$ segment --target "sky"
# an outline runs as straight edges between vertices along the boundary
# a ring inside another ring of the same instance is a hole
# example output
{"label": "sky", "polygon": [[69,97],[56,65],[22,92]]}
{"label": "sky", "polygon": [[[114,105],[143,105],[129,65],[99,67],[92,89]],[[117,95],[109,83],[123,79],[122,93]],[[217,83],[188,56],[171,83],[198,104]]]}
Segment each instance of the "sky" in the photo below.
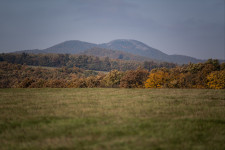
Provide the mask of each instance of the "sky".
{"label": "sky", "polygon": [[134,39],[142,42],[167,54],[180,54],[202,59],[214,58],[219,59],[225,59],[225,4],[225,0],[0,0],[0,53],[20,50],[33,49],[43,49],[68,40],[79,40],[99,44],[108,42],[117,39]]}

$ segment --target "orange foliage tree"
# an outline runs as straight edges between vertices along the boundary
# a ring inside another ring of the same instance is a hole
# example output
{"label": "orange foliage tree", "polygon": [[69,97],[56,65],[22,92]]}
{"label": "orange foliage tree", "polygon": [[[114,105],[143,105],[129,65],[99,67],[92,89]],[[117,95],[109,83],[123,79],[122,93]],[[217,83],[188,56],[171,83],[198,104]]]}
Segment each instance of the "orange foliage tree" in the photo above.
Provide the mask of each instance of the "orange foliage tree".
{"label": "orange foliage tree", "polygon": [[120,87],[125,88],[143,88],[144,86],[144,82],[145,82],[147,78],[149,73],[148,72],[147,70],[144,70],[140,68],[136,69],[138,70],[132,70],[125,72],[124,76],[121,79],[120,83]]}
{"label": "orange foliage tree", "polygon": [[218,89],[224,89],[225,87],[225,70],[220,70],[222,71],[215,71],[211,73],[207,76],[208,82],[207,84],[209,88]]}
{"label": "orange foliage tree", "polygon": [[169,80],[169,76],[168,72],[166,72],[162,70],[158,70],[155,72],[151,72],[149,76],[148,77],[148,78],[145,83],[145,88],[160,88],[164,87],[168,80]]}

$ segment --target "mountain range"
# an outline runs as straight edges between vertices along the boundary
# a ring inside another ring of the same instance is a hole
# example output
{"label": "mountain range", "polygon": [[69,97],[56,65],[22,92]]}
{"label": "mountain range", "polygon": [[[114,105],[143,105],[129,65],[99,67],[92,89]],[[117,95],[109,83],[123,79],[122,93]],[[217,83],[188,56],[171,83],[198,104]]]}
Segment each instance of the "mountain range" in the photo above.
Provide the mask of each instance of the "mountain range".
{"label": "mountain range", "polygon": [[186,64],[190,62],[194,63],[203,62],[204,60],[197,59],[193,57],[182,55],[169,55],[157,49],[151,47],[141,42],[136,40],[118,39],[107,43],[99,44],[90,43],[77,40],[66,41],[55,45],[51,47],[41,50],[37,49],[31,50],[25,50],[15,52],[17,53],[32,53],[36,54],[43,53],[50,53],[71,54],[81,54],[97,56],[103,57],[107,57],[115,59],[133,60],[140,61],[151,61],[149,60],[169,62],[181,64]]}

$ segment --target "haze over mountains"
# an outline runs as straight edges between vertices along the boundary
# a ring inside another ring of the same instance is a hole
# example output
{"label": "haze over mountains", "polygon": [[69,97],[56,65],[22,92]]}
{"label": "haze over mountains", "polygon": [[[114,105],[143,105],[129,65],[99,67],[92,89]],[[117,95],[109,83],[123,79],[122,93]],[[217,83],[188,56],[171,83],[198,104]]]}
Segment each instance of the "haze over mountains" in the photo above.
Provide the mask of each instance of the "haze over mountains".
{"label": "haze over mountains", "polygon": [[118,39],[119,40],[114,40],[108,43],[98,44],[90,43],[77,40],[66,41],[55,45],[51,47],[41,50],[36,49],[34,50],[29,50],[19,51],[16,53],[23,53],[21,52],[32,53],[50,53],[71,54],[83,54],[96,56],[113,58],[114,59],[135,60],[141,61],[152,60],[170,62],[181,64],[185,64],[190,62],[195,63],[202,62],[203,60],[198,59],[191,57],[183,55],[169,55],[161,51],[151,47],[141,42],[136,40]]}

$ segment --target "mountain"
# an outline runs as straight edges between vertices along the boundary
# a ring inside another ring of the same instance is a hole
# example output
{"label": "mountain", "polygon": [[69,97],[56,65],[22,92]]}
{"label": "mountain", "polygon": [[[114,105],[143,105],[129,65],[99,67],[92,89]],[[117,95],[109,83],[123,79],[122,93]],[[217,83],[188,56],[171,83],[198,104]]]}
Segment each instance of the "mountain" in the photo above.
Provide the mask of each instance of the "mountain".
{"label": "mountain", "polygon": [[171,62],[181,64],[186,64],[190,62],[194,63],[203,62],[203,60],[197,59],[192,57],[181,55],[169,55],[157,49],[151,47],[141,42],[136,40],[118,39],[119,40],[114,40],[108,43],[98,44],[90,43],[77,40],[66,41],[45,49],[41,50],[28,50],[16,52],[19,53],[23,52],[32,53],[56,53],[67,54],[65,53],[72,54],[83,54],[99,56],[107,57],[116,59],[139,60],[145,61],[146,60],[156,60],[160,61]]}
{"label": "mountain", "polygon": [[118,50],[131,53],[134,54],[142,56],[146,56],[152,58],[160,58],[160,56],[165,55],[165,56],[168,55],[156,49],[152,48],[141,42],[134,40],[128,40],[123,39],[119,40],[114,40],[108,43],[98,45],[104,48]]}
{"label": "mountain", "polygon": [[129,40],[121,39],[119,40],[114,40],[108,43],[100,44],[101,47],[109,49],[114,49],[122,51],[131,53],[136,55],[143,56],[153,59],[159,60],[160,61],[164,61],[176,63],[183,64],[191,62],[194,63],[200,62],[203,61],[192,57],[181,55],[169,55],[162,52],[161,51],[151,47],[139,41],[135,40]]}
{"label": "mountain", "polygon": [[70,41],[66,41],[53,46],[43,50],[44,52],[49,53],[58,53],[67,54],[65,53],[72,54],[77,54],[85,50],[89,49],[93,47],[97,47],[98,45],[96,44],[85,42],[77,40],[72,40]]}
{"label": "mountain", "polygon": [[95,47],[84,51],[78,54],[86,55],[102,57],[108,57],[114,59],[128,60],[143,61],[153,61],[153,60],[147,57],[136,55],[129,53],[121,51],[115,50],[111,50],[103,48],[97,47]]}

